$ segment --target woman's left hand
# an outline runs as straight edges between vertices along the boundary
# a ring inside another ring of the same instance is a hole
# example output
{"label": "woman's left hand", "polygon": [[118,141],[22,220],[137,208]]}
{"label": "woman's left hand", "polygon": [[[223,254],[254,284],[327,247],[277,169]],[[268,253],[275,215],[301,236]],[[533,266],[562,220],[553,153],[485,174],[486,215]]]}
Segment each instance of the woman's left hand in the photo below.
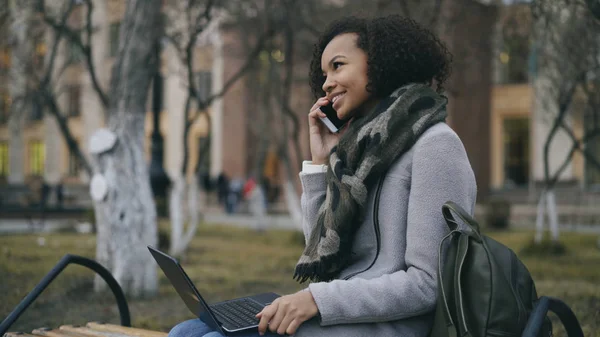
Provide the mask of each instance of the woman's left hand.
{"label": "woman's left hand", "polygon": [[310,290],[300,291],[294,294],[280,297],[264,308],[257,316],[260,320],[258,328],[259,333],[262,335],[266,332],[267,326],[271,332],[275,332],[281,335],[287,334],[292,336],[301,324],[307,320],[317,315],[318,309]]}

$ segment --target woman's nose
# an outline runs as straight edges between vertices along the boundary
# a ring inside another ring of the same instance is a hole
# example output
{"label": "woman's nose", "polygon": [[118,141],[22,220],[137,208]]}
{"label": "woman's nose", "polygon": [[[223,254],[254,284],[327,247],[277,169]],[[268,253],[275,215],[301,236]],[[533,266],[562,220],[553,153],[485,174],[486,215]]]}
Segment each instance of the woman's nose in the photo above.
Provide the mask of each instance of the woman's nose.
{"label": "woman's nose", "polygon": [[327,76],[323,85],[322,88],[325,93],[331,92],[334,87],[335,87],[335,83],[331,77],[329,75],[328,78]]}

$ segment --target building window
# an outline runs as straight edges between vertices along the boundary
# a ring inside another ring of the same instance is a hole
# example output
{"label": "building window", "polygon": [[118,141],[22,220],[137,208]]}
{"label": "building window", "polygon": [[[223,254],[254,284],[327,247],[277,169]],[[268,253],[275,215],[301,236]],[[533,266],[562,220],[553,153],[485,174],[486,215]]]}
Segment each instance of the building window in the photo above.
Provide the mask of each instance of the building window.
{"label": "building window", "polygon": [[504,185],[507,187],[517,187],[527,185],[529,181],[529,118],[508,118],[504,120],[503,126],[504,132],[503,136],[504,142],[504,173],[505,181]]}
{"label": "building window", "polygon": [[69,117],[76,117],[80,116],[80,105],[81,93],[81,89],[79,85],[72,85],[67,87],[68,103],[67,112]]}
{"label": "building window", "polygon": [[80,170],[80,164],[78,159],[76,155],[69,151],[69,160],[68,175],[72,177],[76,177],[79,176]]}
{"label": "building window", "polygon": [[31,102],[31,116],[30,116],[32,121],[41,121],[43,118],[43,108],[41,104],[38,99],[33,99]]}
{"label": "building window", "polygon": [[5,124],[7,123],[9,118],[11,105],[11,98],[8,92],[9,91],[0,91],[0,125]]}
{"label": "building window", "polygon": [[[600,170],[591,160],[585,159],[585,181],[586,185],[591,186],[600,186]],[[588,153],[598,162],[600,162],[600,135],[592,138],[585,144],[585,148]],[[584,118],[585,118],[586,133],[591,133],[597,130],[598,128],[596,123],[594,123],[594,118],[593,114],[586,114]]]}
{"label": "building window", "polygon": [[38,40],[35,45],[35,52],[33,56],[33,61],[35,66],[40,66],[44,64],[44,59],[46,55],[47,51],[47,46],[45,42],[41,40]]}
{"label": "building window", "polygon": [[[600,169],[593,164],[590,160],[586,160],[585,165],[585,177],[587,185],[596,186],[600,186]],[[594,157],[597,161],[600,156],[600,142],[597,141],[592,144],[588,144],[587,146]]]}
{"label": "building window", "polygon": [[200,95],[200,100],[205,101],[209,98],[212,92],[212,73],[209,71],[200,71],[195,74],[197,88]]}
{"label": "building window", "polygon": [[198,156],[195,170],[198,172],[209,172],[210,168],[210,137],[205,136],[198,138]]}
{"label": "building window", "polygon": [[83,60],[83,53],[80,48],[79,46],[74,43],[69,41],[68,44],[68,54],[69,62],[73,64],[77,64]]}
{"label": "building window", "polygon": [[41,141],[30,141],[29,144],[28,154],[29,156],[29,174],[36,176],[42,176],[44,172],[45,158],[45,144]]}
{"label": "building window", "polygon": [[496,64],[500,67],[499,72],[498,84],[516,84],[527,83],[529,78],[529,73],[531,66],[531,57],[529,50],[529,40],[522,38],[513,38],[511,41],[505,41],[504,47],[497,56],[499,60]]}
{"label": "building window", "polygon": [[11,65],[11,52],[9,48],[4,48],[0,49],[0,71],[7,71],[10,69]]}
{"label": "building window", "polygon": [[8,142],[4,141],[0,143],[0,177],[8,177],[9,173],[9,147]]}
{"label": "building window", "polygon": [[109,55],[110,57],[114,57],[117,55],[119,46],[119,37],[121,22],[115,22],[110,25],[109,34]]}
{"label": "building window", "polygon": [[528,5],[522,4],[514,4],[516,5],[504,6],[499,10],[499,15],[498,19],[499,27],[498,34],[494,38],[497,48],[494,57],[494,64],[497,68],[495,72],[495,82],[498,84],[520,84],[528,82],[530,74],[531,56],[533,49],[531,45],[531,28],[532,22],[531,11]]}

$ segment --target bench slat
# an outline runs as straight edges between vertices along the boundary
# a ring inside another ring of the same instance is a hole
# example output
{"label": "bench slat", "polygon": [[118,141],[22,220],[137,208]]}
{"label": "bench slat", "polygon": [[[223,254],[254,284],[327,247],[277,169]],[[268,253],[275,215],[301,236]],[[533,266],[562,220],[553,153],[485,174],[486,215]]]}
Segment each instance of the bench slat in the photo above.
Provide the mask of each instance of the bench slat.
{"label": "bench slat", "polygon": [[31,334],[19,332],[8,332],[2,337],[88,337],[167,337],[168,334],[164,332],[141,329],[137,328],[125,327],[117,325],[94,322],[88,322],[85,327],[69,325],[65,325],[61,326],[57,329],[43,328],[34,329]]}
{"label": "bench slat", "polygon": [[117,333],[113,333],[96,331],[86,327],[77,326],[69,325],[64,325],[59,327],[59,330],[67,332],[75,333],[80,335],[83,337],[129,337],[126,335]]}
{"label": "bench slat", "polygon": [[86,337],[83,335],[72,332],[66,331],[62,331],[58,329],[54,329],[40,328],[41,329],[36,329],[32,331],[33,334],[37,336],[54,337]]}
{"label": "bench slat", "polygon": [[137,337],[167,337],[168,334],[164,332],[154,331],[136,328],[126,327],[118,325],[101,323],[95,322],[89,322],[86,326],[89,328],[97,331],[123,334],[128,336]]}

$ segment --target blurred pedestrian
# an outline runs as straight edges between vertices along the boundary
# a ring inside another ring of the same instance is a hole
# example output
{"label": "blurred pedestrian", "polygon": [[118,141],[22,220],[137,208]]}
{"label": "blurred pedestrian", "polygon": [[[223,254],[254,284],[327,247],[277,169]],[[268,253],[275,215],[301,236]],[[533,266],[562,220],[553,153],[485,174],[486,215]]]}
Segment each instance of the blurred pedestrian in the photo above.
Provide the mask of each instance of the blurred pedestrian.
{"label": "blurred pedestrian", "polygon": [[64,207],[64,179],[61,179],[55,188],[57,201],[57,206],[60,210],[61,209]]}
{"label": "blurred pedestrian", "polygon": [[266,208],[267,204],[266,202],[266,198],[263,187],[257,183],[255,179],[251,177],[246,182],[243,189],[243,196],[246,201],[247,199],[249,210],[254,220],[254,229],[261,232],[266,229]]}
{"label": "blurred pedestrian", "polygon": [[217,196],[218,204],[222,206],[226,209],[228,190],[229,192],[229,180],[225,174],[224,173],[220,173],[217,178]]}
{"label": "blurred pedestrian", "polygon": [[227,214],[233,214],[237,213],[237,211],[242,195],[243,184],[244,184],[243,180],[239,178],[233,178],[229,183],[226,195],[226,202],[225,200],[226,210]]}

